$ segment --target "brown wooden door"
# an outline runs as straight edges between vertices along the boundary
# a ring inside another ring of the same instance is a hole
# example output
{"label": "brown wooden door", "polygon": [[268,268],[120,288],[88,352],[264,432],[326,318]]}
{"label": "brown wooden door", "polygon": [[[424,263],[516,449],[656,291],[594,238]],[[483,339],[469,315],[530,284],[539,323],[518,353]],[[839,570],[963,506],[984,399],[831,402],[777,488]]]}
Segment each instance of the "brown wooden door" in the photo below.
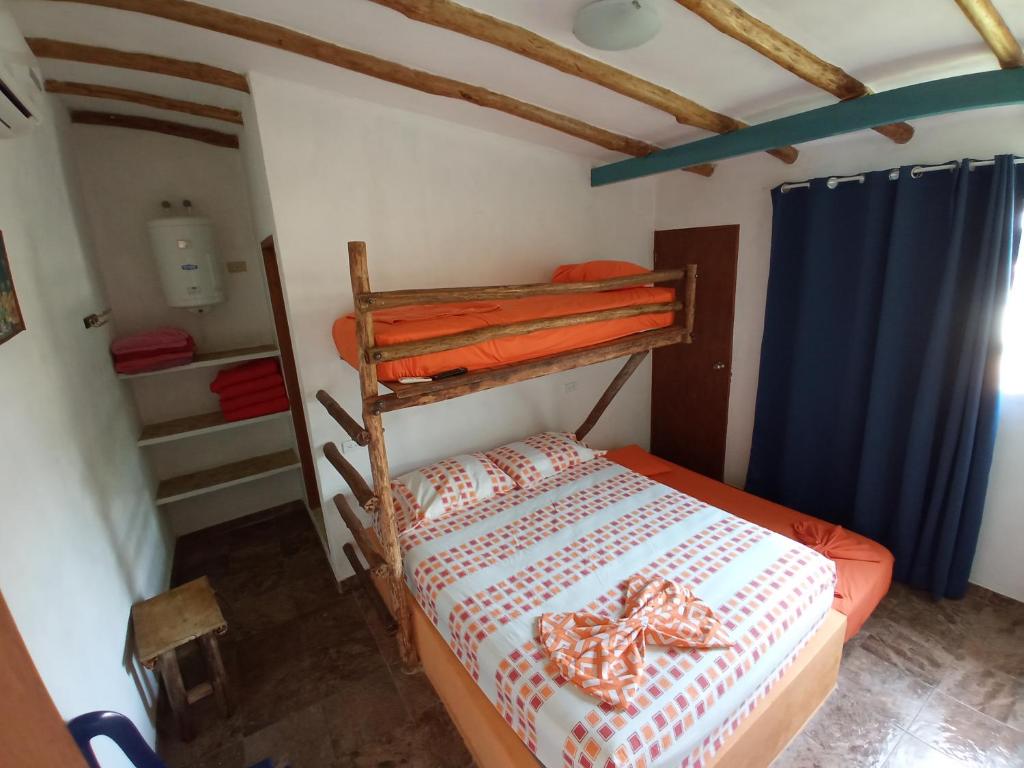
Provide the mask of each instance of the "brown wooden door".
{"label": "brown wooden door", "polygon": [[693,344],[679,344],[654,350],[653,356],[652,407],[652,453],[710,477],[723,479],[730,386],[739,225],[724,225],[661,231],[655,233],[654,269],[678,268],[690,263],[698,264],[698,273]]}
{"label": "brown wooden door", "polygon": [[47,691],[32,661],[3,598],[0,593],[0,765],[16,768],[35,768],[46,766],[65,768],[87,768],[85,763]]}

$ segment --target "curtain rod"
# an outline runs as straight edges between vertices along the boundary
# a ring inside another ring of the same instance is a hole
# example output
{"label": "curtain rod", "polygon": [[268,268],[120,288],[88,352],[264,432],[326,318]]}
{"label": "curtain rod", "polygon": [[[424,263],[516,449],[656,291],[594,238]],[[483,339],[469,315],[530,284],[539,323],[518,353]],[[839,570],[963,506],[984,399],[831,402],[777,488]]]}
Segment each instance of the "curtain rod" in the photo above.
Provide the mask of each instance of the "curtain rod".
{"label": "curtain rod", "polygon": [[[910,174],[911,178],[918,178],[925,173],[944,170],[951,170],[960,166],[957,161],[931,166],[916,165],[912,168]],[[827,179],[826,186],[830,189],[835,189],[839,184],[851,181],[857,181],[861,183],[865,180],[865,173],[847,176],[832,176]],[[792,189],[810,187],[811,181],[785,183],[781,185],[780,190],[783,194]],[[994,165],[994,160],[968,161],[969,170],[979,167]],[[899,167],[889,170],[889,180],[893,181],[899,178]],[[1024,158],[1014,158],[1014,165],[1024,164]]]}

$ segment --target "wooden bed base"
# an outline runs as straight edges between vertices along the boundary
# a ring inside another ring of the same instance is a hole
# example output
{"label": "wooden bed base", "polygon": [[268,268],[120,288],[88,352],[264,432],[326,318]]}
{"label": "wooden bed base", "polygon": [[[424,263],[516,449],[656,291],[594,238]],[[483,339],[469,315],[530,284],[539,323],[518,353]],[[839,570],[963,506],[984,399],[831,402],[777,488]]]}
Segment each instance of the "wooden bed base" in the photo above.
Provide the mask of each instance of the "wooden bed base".
{"label": "wooden bed base", "polygon": [[[846,617],[831,608],[824,621],[795,659],[788,670],[750,714],[728,738],[707,768],[767,768],[802,729],[835,687],[842,653]],[[540,764],[482,691],[406,588],[406,601],[409,605],[416,647],[423,670],[440,698],[479,768],[536,768]],[[389,592],[384,576],[374,575],[374,584],[386,602]]]}

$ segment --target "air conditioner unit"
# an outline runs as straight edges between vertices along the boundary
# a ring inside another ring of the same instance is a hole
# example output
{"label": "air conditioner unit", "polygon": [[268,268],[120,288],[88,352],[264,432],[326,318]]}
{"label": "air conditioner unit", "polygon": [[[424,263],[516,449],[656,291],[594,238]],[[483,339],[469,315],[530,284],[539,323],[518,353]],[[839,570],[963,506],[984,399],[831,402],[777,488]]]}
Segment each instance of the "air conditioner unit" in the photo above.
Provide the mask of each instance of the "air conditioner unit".
{"label": "air conditioner unit", "polygon": [[0,55],[0,138],[11,138],[30,131],[40,124],[41,105],[44,90],[42,76],[30,54],[19,52],[2,51]]}

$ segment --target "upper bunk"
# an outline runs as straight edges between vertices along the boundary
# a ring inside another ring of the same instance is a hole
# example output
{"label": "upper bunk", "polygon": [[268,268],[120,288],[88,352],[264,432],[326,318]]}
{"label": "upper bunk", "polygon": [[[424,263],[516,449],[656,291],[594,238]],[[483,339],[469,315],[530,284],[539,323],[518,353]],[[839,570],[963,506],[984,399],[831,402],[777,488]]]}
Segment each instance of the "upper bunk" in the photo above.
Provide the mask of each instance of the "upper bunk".
{"label": "upper bunk", "polygon": [[[377,413],[431,403],[621,357],[643,354],[654,348],[691,341],[696,295],[696,266],[653,272],[619,262],[596,262],[559,268],[551,283],[382,291],[359,290],[358,285],[369,285],[365,267],[365,244],[349,243],[364,255],[351,261],[355,311],[337,319],[332,331],[340,356],[355,368],[373,368],[376,380],[391,392],[369,395],[367,405]],[[594,274],[613,274],[601,279],[578,279]],[[400,383],[406,377],[424,379],[413,383]]]}

